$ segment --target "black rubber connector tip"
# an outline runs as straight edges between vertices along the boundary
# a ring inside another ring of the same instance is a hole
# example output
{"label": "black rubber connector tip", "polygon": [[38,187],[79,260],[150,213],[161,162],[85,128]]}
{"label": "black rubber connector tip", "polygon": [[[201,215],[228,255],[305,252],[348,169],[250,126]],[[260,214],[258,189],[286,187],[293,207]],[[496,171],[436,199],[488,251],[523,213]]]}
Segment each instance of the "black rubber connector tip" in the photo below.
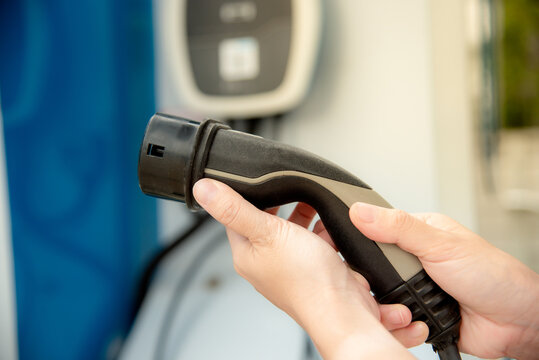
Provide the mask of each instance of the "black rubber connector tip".
{"label": "black rubber connector tip", "polygon": [[203,177],[208,154],[213,139],[217,130],[229,127],[214,120],[207,120],[203,122],[198,122],[178,117],[157,113],[149,120],[139,154],[138,170],[139,184],[142,191],[149,195],[185,202],[190,209],[199,209],[192,195],[192,187],[197,180]]}

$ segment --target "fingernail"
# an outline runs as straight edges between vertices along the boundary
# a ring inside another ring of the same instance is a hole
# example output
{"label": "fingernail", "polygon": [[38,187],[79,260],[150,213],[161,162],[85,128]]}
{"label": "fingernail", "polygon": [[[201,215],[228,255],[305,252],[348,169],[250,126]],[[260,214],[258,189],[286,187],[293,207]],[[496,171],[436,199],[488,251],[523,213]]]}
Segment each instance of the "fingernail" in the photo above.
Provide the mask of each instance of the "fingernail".
{"label": "fingernail", "polygon": [[390,312],[388,316],[390,318],[388,319],[392,324],[396,325],[403,324],[405,321],[404,317],[401,311],[396,309]]}
{"label": "fingernail", "polygon": [[378,211],[377,207],[370,204],[359,202],[361,203],[356,203],[352,205],[352,210],[358,218],[362,221],[367,223],[371,223],[375,221],[377,211]]}
{"label": "fingernail", "polygon": [[193,194],[196,200],[200,205],[204,207],[212,203],[213,200],[218,191],[217,186],[211,180],[207,179],[201,179],[194,185],[193,190]]}
{"label": "fingernail", "polygon": [[421,337],[425,336],[425,326],[423,323],[419,322],[415,322],[413,325],[411,332],[412,332],[412,336],[417,337]]}

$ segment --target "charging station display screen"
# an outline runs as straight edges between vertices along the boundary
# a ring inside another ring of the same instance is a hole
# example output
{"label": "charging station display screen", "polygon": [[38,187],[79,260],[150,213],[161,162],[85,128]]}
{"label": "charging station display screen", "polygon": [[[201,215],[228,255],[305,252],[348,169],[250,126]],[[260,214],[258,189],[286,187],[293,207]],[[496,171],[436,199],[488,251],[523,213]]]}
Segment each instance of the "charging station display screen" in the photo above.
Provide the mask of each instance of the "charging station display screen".
{"label": "charging station display screen", "polygon": [[190,63],[196,84],[201,92],[210,95],[246,95],[273,91],[283,82],[290,53],[292,8],[290,0],[256,1],[193,0],[187,2],[187,35]]}

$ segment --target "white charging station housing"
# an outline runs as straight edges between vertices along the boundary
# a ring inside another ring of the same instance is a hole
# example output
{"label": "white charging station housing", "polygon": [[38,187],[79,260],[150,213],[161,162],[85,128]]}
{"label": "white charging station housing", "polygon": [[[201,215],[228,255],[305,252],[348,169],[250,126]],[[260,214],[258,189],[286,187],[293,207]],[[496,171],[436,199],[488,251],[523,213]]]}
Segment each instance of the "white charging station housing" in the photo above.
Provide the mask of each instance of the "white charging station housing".
{"label": "white charging station housing", "polygon": [[207,115],[238,119],[267,116],[284,113],[295,107],[307,94],[316,62],[320,40],[321,24],[321,5],[319,0],[274,0],[270,1],[256,0],[243,1],[209,0],[165,0],[157,7],[159,52],[169,81],[186,109]]}

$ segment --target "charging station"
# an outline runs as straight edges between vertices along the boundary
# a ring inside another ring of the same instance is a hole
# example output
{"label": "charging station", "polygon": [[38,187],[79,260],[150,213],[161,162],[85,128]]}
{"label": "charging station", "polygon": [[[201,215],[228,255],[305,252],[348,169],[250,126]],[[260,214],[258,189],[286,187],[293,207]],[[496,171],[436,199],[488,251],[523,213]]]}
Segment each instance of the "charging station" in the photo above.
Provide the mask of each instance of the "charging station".
{"label": "charging station", "polygon": [[163,0],[155,3],[157,20],[159,65],[173,92],[181,102],[183,109],[222,119],[253,118],[285,113],[297,106],[307,93],[316,64],[321,32],[321,5],[319,0],[306,1],[300,0],[255,0],[243,1],[207,0]]}

